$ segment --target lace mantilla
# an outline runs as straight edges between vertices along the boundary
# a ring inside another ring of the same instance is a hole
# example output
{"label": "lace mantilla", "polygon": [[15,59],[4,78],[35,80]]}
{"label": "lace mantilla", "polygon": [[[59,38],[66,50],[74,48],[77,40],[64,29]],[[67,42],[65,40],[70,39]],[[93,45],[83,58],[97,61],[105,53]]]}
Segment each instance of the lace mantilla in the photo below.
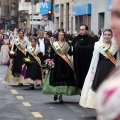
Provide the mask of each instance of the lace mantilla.
{"label": "lace mantilla", "polygon": [[17,46],[21,46],[25,49],[27,45],[26,41],[24,40],[21,42],[20,43],[19,38],[17,38],[14,40],[14,44]]}
{"label": "lace mantilla", "polygon": [[35,49],[30,45],[31,46],[27,47],[27,52],[29,52],[31,54],[35,53],[37,55],[40,51],[40,49],[37,44]]}
{"label": "lace mantilla", "polygon": [[[115,55],[118,50],[117,45],[114,43],[112,43],[109,49],[110,53],[113,55]],[[100,46],[99,44],[99,52],[104,56],[107,58],[108,58],[108,57],[104,51]],[[101,43],[102,42],[98,43],[101,44]]]}

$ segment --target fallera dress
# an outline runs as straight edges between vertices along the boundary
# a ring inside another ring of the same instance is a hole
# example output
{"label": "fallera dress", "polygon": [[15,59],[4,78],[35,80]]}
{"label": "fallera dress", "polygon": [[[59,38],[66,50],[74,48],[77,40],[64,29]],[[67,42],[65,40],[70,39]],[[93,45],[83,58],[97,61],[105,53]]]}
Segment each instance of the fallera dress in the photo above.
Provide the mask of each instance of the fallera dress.
{"label": "fallera dress", "polygon": [[[74,95],[78,95],[79,93],[79,88],[76,87],[75,77],[73,69],[72,69],[64,59],[55,52],[55,49],[51,48],[53,49],[51,49],[50,58],[53,59],[55,65],[54,68],[53,68],[46,73],[44,81],[42,93],[45,94],[62,95],[67,95],[69,96]],[[65,55],[70,55],[72,54],[70,45],[65,41],[64,45],[61,47],[59,46],[61,50],[62,50]]]}
{"label": "fallera dress", "polygon": [[[107,77],[115,65],[107,56],[100,46],[101,41],[100,43],[100,41],[95,43],[93,55],[92,60],[90,65],[89,70],[85,79],[85,80],[82,90],[80,98],[80,106],[87,108],[91,108],[95,109],[96,107],[96,92],[98,88],[101,84]],[[116,44],[111,44],[110,48],[109,49],[110,52],[114,57],[116,60],[116,55],[118,50],[116,46]]]}
{"label": "fallera dress", "polygon": [[25,53],[26,46],[26,42],[24,39],[21,43],[19,40],[19,38],[17,38],[14,40],[14,44],[11,50],[12,51],[16,52],[15,53],[15,54],[14,58],[10,60],[11,62],[9,67],[8,68],[6,75],[5,81],[9,83],[24,83],[23,79],[21,78],[24,76],[21,76],[22,65],[24,64],[24,60],[26,52]]}
{"label": "fallera dress", "polygon": [[39,49],[38,45],[36,45],[36,48],[34,48],[31,46],[30,45],[27,49],[26,56],[26,58],[29,58],[31,62],[26,65],[27,67],[25,78],[26,83],[29,84],[41,84],[42,76],[42,70],[40,58],[39,59],[38,55],[40,51],[40,47]]}

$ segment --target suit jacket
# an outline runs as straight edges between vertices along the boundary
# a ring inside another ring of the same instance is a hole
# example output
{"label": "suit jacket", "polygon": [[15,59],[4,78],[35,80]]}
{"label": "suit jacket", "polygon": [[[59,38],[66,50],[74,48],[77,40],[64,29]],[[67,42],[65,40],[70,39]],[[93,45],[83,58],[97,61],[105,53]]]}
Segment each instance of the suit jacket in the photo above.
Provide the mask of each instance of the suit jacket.
{"label": "suit jacket", "polygon": [[[45,52],[44,56],[41,52],[39,55],[40,60],[41,59],[42,64],[44,64],[44,62],[47,58],[46,59],[47,54],[49,54],[47,50],[48,50],[48,49],[51,45],[49,40],[45,38],[44,39],[45,51]],[[40,47],[40,43],[38,38],[38,44]]]}
{"label": "suit jacket", "polygon": [[78,35],[78,36],[74,38],[72,45],[73,45],[73,49],[74,57],[73,55],[74,61],[74,65],[76,76],[76,80],[77,86],[81,89],[82,89],[84,82],[86,76],[90,65],[91,60],[94,47],[94,43],[96,42],[95,39],[87,35],[83,36],[82,35]]}

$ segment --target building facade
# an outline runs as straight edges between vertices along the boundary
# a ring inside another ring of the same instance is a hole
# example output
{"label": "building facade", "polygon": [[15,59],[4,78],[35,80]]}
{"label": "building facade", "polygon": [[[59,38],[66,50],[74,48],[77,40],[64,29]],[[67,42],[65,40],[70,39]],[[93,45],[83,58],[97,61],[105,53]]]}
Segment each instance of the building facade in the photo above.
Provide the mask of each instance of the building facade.
{"label": "building facade", "polygon": [[55,0],[54,3],[54,30],[59,30],[57,29],[62,28],[66,31],[68,31],[72,32],[72,24],[73,26],[72,22],[73,24],[72,12],[73,0]]}
{"label": "building facade", "polygon": [[[30,23],[30,20],[28,12],[29,11],[29,7],[32,3],[31,4],[31,0],[19,0],[19,10],[18,8],[19,14],[19,25],[20,27],[18,28],[30,28],[31,27],[29,23]],[[26,20],[26,22],[24,25],[24,21]]]}
{"label": "building facade", "polygon": [[[44,15],[44,14],[41,15],[40,7],[41,8],[42,6],[44,10],[45,9],[46,10],[48,3],[46,6],[46,2],[51,2],[54,0],[20,0],[19,2],[19,6],[20,20],[19,25],[23,28],[34,28],[48,30],[53,30],[53,22],[47,20],[43,20],[43,16],[49,13],[47,13]],[[25,20],[27,21],[25,25],[24,23],[24,19]],[[42,19],[41,17],[42,15]]]}
{"label": "building facade", "polygon": [[104,28],[109,28],[109,22],[111,18],[110,15],[111,14],[110,10],[111,8],[112,0],[98,0],[100,1],[96,0],[74,0],[73,5],[72,13],[73,17],[73,30],[76,31],[74,30],[79,30],[79,26],[82,24],[86,24],[90,27],[88,28],[93,31],[97,34],[99,29]]}
{"label": "building facade", "polygon": [[12,29],[12,30],[16,27],[18,27],[18,15],[19,17],[18,12],[18,0],[0,0],[0,29],[4,28],[5,29]]}

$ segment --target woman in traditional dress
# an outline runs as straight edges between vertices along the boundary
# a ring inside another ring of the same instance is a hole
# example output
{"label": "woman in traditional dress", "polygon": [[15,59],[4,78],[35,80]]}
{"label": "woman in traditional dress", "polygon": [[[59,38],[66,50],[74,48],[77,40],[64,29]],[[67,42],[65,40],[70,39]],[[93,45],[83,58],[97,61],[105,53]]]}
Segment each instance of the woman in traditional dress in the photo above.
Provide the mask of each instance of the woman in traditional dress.
{"label": "woman in traditional dress", "polygon": [[17,37],[14,32],[12,32],[9,38],[10,40],[9,44],[10,43],[12,46],[14,43],[14,39],[18,38]]}
{"label": "woman in traditional dress", "polygon": [[[14,44],[11,50],[11,53],[14,53],[14,57],[10,66],[8,69],[8,71],[6,72],[10,73],[6,75],[6,79],[5,81],[9,83],[19,83],[19,85],[23,85],[22,82],[23,84],[23,79],[21,79],[21,74],[22,66],[24,62],[24,60],[23,60],[25,57],[26,51],[25,53],[26,45],[26,41],[24,39],[24,32],[20,29],[18,30],[19,36],[19,37],[14,40]],[[11,68],[11,72],[9,71]],[[13,77],[12,78],[12,79],[9,78]]]}
{"label": "woman in traditional dress", "polygon": [[[97,92],[96,102],[97,112],[97,120],[120,120],[120,101],[119,103],[120,95],[120,69],[118,69],[114,71],[113,70],[112,74],[110,74],[109,78],[101,85]],[[119,47],[119,49],[117,60],[119,60],[118,63],[118,67],[120,67],[120,33],[119,35],[120,31],[120,0],[112,0],[111,15],[111,19],[110,24],[111,22],[111,27],[113,30],[116,42]],[[100,102],[99,99],[101,98],[102,98]]]}
{"label": "woman in traditional dress", "polygon": [[50,59],[51,59],[54,61],[50,64],[53,65],[50,70],[46,73],[43,85],[43,94],[53,94],[54,96],[54,98],[55,102],[58,98],[59,96],[59,102],[63,103],[62,95],[69,95],[67,96],[73,95],[77,95],[79,94],[79,90],[76,86],[74,74],[74,69],[72,64],[69,58],[68,59],[69,55],[72,55],[71,47],[69,43],[66,40],[65,33],[62,31],[60,31],[59,34],[58,41],[52,43],[52,46],[50,55]]}
{"label": "woman in traditional dress", "polygon": [[6,34],[4,34],[3,37],[3,44],[9,44],[9,36]]}
{"label": "woman in traditional dress", "polygon": [[40,54],[40,49],[37,43],[37,38],[33,37],[30,38],[31,43],[32,44],[27,47],[26,58],[30,59],[30,61],[28,64],[26,61],[27,65],[27,69],[26,73],[25,78],[26,83],[30,84],[30,88],[29,86],[30,89],[35,89],[34,85],[36,84],[37,85],[41,84],[42,77],[42,73],[41,62],[38,56],[39,52]]}
{"label": "woman in traditional dress", "polygon": [[1,53],[0,57],[2,64],[6,64],[9,59],[9,48],[8,43],[9,45],[9,39],[8,35],[4,34],[3,39],[3,44],[1,48]]}
{"label": "woman in traditional dress", "polygon": [[80,101],[80,105],[84,107],[91,108],[95,108],[95,101],[96,91],[100,85],[108,75],[112,69],[116,64],[116,54],[118,50],[118,48],[115,42],[112,38],[113,34],[111,29],[106,29],[103,33],[103,34],[98,42],[95,43],[93,55],[89,70],[85,80],[83,88],[81,94]]}

